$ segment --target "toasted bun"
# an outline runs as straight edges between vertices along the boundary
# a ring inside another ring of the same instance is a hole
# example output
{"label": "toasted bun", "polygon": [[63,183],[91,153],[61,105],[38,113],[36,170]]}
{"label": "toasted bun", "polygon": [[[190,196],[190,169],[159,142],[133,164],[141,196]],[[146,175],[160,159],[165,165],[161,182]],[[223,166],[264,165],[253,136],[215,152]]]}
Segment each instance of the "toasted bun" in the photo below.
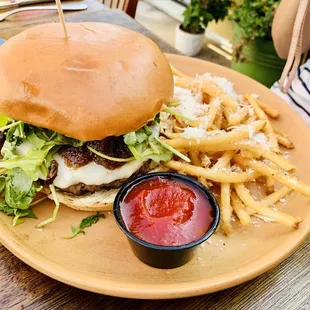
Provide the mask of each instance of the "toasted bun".
{"label": "toasted bun", "polygon": [[65,39],[61,25],[57,23],[41,25],[31,28],[9,40],[0,47],[0,113],[21,121],[40,127],[48,128],[64,135],[85,141],[103,139],[109,136],[118,136],[136,130],[154,118],[161,109],[163,104],[167,103],[173,95],[173,76],[167,60],[155,43],[142,35],[130,30],[117,26],[101,23],[67,23],[67,28],[69,35],[69,40]]}
{"label": "toasted bun", "polygon": [[[88,211],[109,211],[113,210],[113,203],[116,195],[119,189],[112,189],[108,190],[104,190],[93,193],[86,194],[82,196],[75,196],[65,193],[61,192],[57,192],[57,195],[59,202],[64,204],[72,208],[77,210]],[[52,195],[47,196],[53,201]]]}

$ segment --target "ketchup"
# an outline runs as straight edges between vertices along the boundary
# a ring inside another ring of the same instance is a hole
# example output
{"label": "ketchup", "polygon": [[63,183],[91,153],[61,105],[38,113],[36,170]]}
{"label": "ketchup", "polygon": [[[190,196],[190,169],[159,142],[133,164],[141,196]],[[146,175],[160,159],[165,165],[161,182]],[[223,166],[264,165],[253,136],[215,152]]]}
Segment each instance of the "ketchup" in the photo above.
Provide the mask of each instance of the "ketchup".
{"label": "ketchup", "polygon": [[129,190],[120,205],[122,219],[127,229],[135,236],[140,239],[153,244],[165,246],[172,246],[185,245],[198,239],[204,235],[210,228],[214,220],[213,210],[208,198],[200,188],[194,186],[189,182],[160,177],[155,177],[137,184]]}

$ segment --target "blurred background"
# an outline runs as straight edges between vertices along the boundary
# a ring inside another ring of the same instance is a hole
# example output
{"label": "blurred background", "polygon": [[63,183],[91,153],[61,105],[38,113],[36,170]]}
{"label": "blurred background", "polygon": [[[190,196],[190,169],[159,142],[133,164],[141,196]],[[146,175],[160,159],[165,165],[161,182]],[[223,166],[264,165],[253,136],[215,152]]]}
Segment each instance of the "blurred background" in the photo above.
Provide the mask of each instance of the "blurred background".
{"label": "blurred background", "polygon": [[237,0],[233,1],[227,0],[139,0],[135,18],[141,24],[175,47],[183,54],[214,62],[234,69],[255,79],[269,87],[280,77],[285,61],[278,57],[274,48],[271,36],[271,27],[275,11],[280,1],[276,0]]}

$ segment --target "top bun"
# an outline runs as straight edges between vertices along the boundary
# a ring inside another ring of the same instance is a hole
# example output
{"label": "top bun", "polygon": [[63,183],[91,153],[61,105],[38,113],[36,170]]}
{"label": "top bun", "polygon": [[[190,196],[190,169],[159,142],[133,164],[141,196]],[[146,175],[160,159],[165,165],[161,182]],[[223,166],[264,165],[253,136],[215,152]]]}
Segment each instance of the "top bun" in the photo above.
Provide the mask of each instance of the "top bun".
{"label": "top bun", "polygon": [[168,61],[154,42],[140,34],[122,27],[101,23],[66,23],[69,36],[68,41],[64,36],[63,29],[59,23],[41,25],[31,28],[10,39],[0,47],[0,114],[40,127],[47,128],[67,136],[85,141],[104,139],[109,136],[118,136],[138,129],[154,118],[161,109],[173,96],[173,76]]}

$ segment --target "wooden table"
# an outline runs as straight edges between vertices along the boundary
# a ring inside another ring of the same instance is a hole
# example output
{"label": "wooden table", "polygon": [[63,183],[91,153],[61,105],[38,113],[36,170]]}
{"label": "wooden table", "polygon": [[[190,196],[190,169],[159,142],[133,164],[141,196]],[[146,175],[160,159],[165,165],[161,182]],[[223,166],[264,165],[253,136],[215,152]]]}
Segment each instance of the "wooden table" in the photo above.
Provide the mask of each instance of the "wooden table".
{"label": "wooden table", "polygon": [[[199,297],[174,300],[148,301],[124,299],[95,294],[71,287],[54,280],[36,271],[22,262],[0,245],[0,309],[81,309],[139,309],[143,310],[158,309],[228,309],[232,310],[257,309],[265,310],[269,309],[294,310],[310,309],[310,238],[296,252],[279,266],[254,280],[230,289],[220,292]],[[87,0],[89,7],[88,11],[70,13],[66,13],[66,21],[96,21],[107,22],[120,25],[140,32],[154,40],[165,52],[176,52],[173,48],[120,11],[106,9],[99,3],[93,0]],[[7,39],[32,25],[45,22],[51,22],[57,20],[57,14],[49,12],[29,13],[12,16],[8,21],[0,23],[0,37]]]}

